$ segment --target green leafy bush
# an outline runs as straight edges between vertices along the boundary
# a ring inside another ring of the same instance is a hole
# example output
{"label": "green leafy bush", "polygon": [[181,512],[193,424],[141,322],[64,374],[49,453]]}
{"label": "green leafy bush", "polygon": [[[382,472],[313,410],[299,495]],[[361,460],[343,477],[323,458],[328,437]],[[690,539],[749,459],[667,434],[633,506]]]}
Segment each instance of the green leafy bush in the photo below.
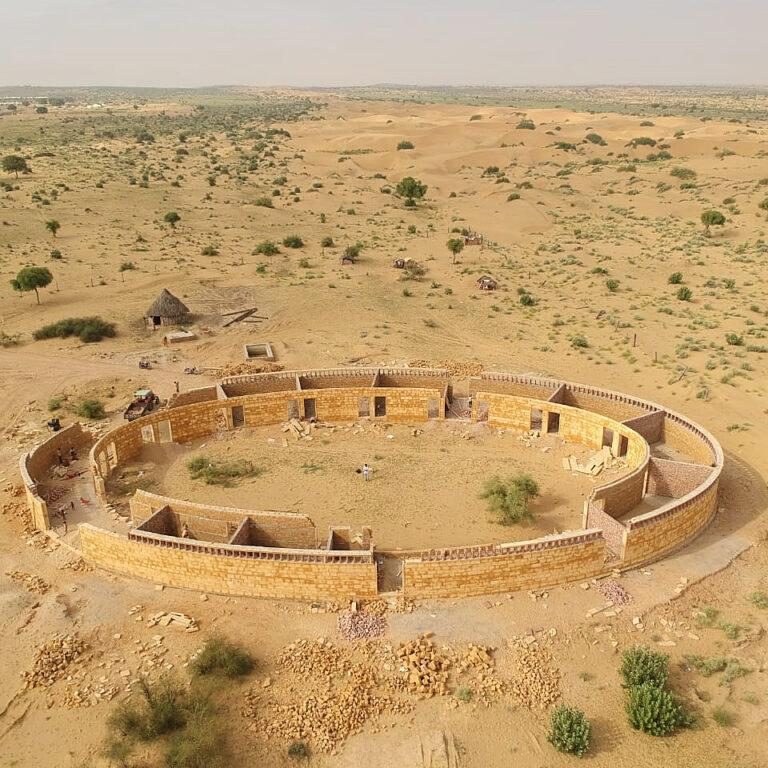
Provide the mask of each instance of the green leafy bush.
{"label": "green leafy bush", "polygon": [[681,287],[677,292],[676,296],[678,300],[683,301],[690,301],[692,297],[692,290],[687,287]]}
{"label": "green leafy bush", "polygon": [[551,713],[550,730],[547,737],[549,741],[558,751],[580,757],[588,751],[590,739],[591,727],[585,715],[580,709],[564,705],[560,705]]}
{"label": "green leafy bush", "polygon": [[263,468],[255,466],[251,461],[244,459],[232,461],[224,461],[207,458],[203,456],[199,456],[190,460],[186,465],[192,480],[202,479],[207,485],[220,485],[224,487],[232,487],[235,480],[242,478],[254,478],[263,474]]}
{"label": "green leafy bush", "polygon": [[517,123],[516,129],[535,130],[535,124],[533,120],[525,118],[527,119],[522,119]]}
{"label": "green leafy bush", "polygon": [[108,722],[111,727],[123,736],[133,740],[149,741],[183,727],[187,719],[185,708],[187,693],[183,685],[173,677],[163,677],[156,683],[151,684],[145,679],[139,679],[140,700],[131,699],[120,704],[110,717]]}
{"label": "green leafy bush", "polygon": [[606,142],[600,134],[593,132],[586,134],[586,140],[591,143],[601,146],[605,146]]}
{"label": "green leafy bush", "polygon": [[654,736],[668,736],[688,723],[688,719],[682,706],[674,695],[665,689],[649,683],[645,683],[630,688],[626,705],[628,720],[632,728]]}
{"label": "green leafy bush", "polygon": [[528,474],[522,473],[505,479],[495,476],[486,482],[480,497],[488,501],[489,510],[498,516],[502,524],[507,525],[529,520],[533,517],[528,506],[531,499],[536,498],[539,494],[539,487],[535,480]]}
{"label": "green leafy bush", "polygon": [[399,142],[397,146],[397,150],[410,150],[414,149],[414,144],[410,141],[404,140]]}
{"label": "green leafy bush", "polygon": [[283,238],[283,245],[288,248],[297,249],[302,248],[304,245],[302,238],[297,235],[291,235]]}
{"label": "green leafy bush", "polygon": [[670,275],[668,279],[668,283],[675,285],[683,283],[683,274],[680,272],[675,272]]}
{"label": "green leafy bush", "polygon": [[260,255],[272,256],[280,253],[280,250],[277,244],[270,240],[265,240],[261,242],[254,248],[253,253],[255,255],[262,254]]}
{"label": "green leafy bush", "polygon": [[669,672],[669,657],[646,646],[633,646],[624,651],[620,671],[625,687],[629,688],[645,684],[649,684],[661,688],[666,684]]}
{"label": "green leafy bush", "polygon": [[79,318],[69,318],[44,326],[33,333],[33,339],[40,340],[55,338],[67,338],[73,336],[77,336],[85,343],[97,342],[106,337],[111,338],[116,335],[115,325],[110,322],[104,321],[99,316]]}
{"label": "green leafy bush", "polygon": [[103,419],[107,416],[103,405],[100,401],[93,399],[85,399],[76,407],[76,414],[81,417],[93,420]]}
{"label": "green leafy bush", "polygon": [[193,672],[198,675],[207,675],[216,674],[232,678],[247,675],[254,668],[254,661],[250,654],[243,648],[220,637],[211,637],[192,663]]}

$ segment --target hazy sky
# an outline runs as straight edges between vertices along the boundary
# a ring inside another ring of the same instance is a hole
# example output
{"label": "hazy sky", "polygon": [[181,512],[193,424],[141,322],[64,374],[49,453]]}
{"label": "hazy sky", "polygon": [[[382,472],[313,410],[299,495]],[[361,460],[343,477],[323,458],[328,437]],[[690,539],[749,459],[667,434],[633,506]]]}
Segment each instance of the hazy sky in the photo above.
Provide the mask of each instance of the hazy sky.
{"label": "hazy sky", "polygon": [[99,85],[194,86],[218,84],[282,85],[350,85],[379,83],[520,85],[575,84],[768,84],[768,0],[407,0],[40,0],[0,0],[3,40],[0,50],[0,85]]}

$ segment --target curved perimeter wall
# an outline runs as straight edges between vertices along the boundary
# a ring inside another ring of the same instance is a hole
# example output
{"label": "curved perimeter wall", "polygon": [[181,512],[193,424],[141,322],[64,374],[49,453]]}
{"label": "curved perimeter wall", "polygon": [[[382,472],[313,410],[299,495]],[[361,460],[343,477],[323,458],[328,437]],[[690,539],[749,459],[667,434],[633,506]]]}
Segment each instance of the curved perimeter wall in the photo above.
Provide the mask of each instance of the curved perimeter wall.
{"label": "curved perimeter wall", "polygon": [[[607,444],[625,460],[630,471],[617,481],[596,487],[584,509],[584,529],[526,542],[378,554],[402,560],[402,590],[408,597],[451,597],[544,588],[650,562],[687,543],[707,525],[717,509],[717,488],[724,455],[710,434],[681,416],[648,402],[610,391],[548,379],[491,373],[470,381],[474,418],[494,427],[527,430],[540,420],[544,431],[555,431],[564,439],[597,450]],[[80,526],[84,557],[106,569],[171,585],[227,594],[280,598],[325,599],[367,598],[377,594],[377,566],[373,547],[335,549],[332,535],[324,548],[295,517],[283,529],[279,514],[215,507],[137,493],[131,508],[137,525],[165,510],[178,521],[201,518],[230,525],[213,541],[198,541],[136,528],[126,538],[91,526]],[[330,371],[283,372],[225,379],[218,386],[183,394],[165,409],[119,427],[99,439],[91,451],[91,467],[97,492],[104,499],[104,480],[112,469],[137,456],[146,442],[187,442],[242,425],[259,426],[312,416],[329,421],[353,421],[365,416],[383,421],[415,423],[432,418],[443,419],[452,386],[446,371],[419,369],[339,369]],[[659,509],[621,521],[649,492],[670,496],[670,501]],[[648,443],[661,442],[688,455],[694,462],[664,461],[652,456]],[[255,546],[239,525],[262,529],[268,515],[273,546]]]}

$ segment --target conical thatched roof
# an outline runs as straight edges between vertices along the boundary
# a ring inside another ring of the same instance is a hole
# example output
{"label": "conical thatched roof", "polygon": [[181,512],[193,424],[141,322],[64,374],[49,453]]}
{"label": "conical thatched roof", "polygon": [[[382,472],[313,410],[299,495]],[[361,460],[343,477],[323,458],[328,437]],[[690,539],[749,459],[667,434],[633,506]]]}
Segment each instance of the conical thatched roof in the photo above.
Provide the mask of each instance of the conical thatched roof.
{"label": "conical thatched roof", "polygon": [[166,289],[163,290],[145,313],[145,317],[166,317],[170,318],[179,317],[189,314],[189,310],[186,305]]}

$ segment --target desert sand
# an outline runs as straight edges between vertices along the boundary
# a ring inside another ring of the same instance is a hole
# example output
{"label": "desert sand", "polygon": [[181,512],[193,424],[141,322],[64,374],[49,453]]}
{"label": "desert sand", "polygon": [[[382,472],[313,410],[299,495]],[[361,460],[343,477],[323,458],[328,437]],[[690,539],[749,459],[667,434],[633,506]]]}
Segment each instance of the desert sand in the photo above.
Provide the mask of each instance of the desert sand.
{"label": "desert sand", "polygon": [[[398,94],[282,93],[210,97],[201,110],[184,98],[76,100],[38,115],[32,104],[0,116],[0,154],[26,156],[30,174],[2,174],[0,200],[0,496],[4,513],[0,519],[0,762],[4,766],[107,766],[101,752],[109,713],[124,694],[92,706],[65,706],[62,685],[15,694],[37,648],[56,632],[79,632],[92,646],[91,677],[119,683],[123,668],[134,676],[144,662],[133,651],[158,633],[145,620],[158,610],[179,610],[197,618],[201,633],[162,631],[167,660],[179,671],[214,630],[246,645],[259,661],[252,680],[235,684],[228,705],[234,765],[290,765],[285,739],[269,738],[242,703],[251,685],[266,719],[275,703],[300,700],[304,685],[275,663],[280,649],[295,639],[338,638],[335,608],[201,596],[66,566],[77,561],[77,523],[100,513],[83,507],[52,543],[24,531],[17,466],[19,455],[46,436],[50,405],[66,425],[83,398],[98,398],[108,413],[99,425],[118,424],[133,389],[150,385],[162,398],[213,381],[221,368],[241,364],[244,343],[268,341],[285,369],[464,361],[492,370],[541,373],[633,393],[681,411],[714,433],[727,451],[720,512],[708,532],[673,557],[619,579],[634,601],[613,618],[586,614],[604,603],[595,587],[563,587],[547,593],[419,605],[389,615],[385,642],[395,645],[430,630],[441,645],[480,644],[495,648],[499,677],[514,677],[514,638],[537,632],[560,674],[562,700],[581,705],[593,721],[592,766],[764,766],[768,716],[765,674],[767,614],[749,596],[766,590],[766,402],[768,303],[765,292],[768,128],[758,117],[734,110],[733,94],[706,94],[706,120],[668,94],[645,94],[642,109],[609,110],[600,101],[574,109],[501,104],[407,103]],[[397,502],[454,504],[446,526],[432,508],[409,526],[400,514],[372,523],[389,547],[424,546],[434,533],[441,544],[510,540],[476,498],[485,475],[501,470],[502,458],[485,447],[492,435],[465,440],[450,430],[416,436],[397,426],[396,439],[378,448],[345,433],[282,462],[271,458],[267,432],[246,438],[267,473],[253,482],[268,508],[281,508],[281,490],[288,484],[287,507],[310,514],[317,500],[319,528],[335,522],[362,525]],[[418,766],[419,744],[450,732],[464,768],[570,765],[546,743],[547,710],[530,710],[506,694],[484,703],[439,696],[349,737],[333,756],[313,749],[311,764],[321,766]],[[640,641],[671,654],[672,685],[696,714],[697,725],[665,739],[641,735],[627,726],[618,672],[621,650]],[[536,522],[514,539],[577,526],[588,479],[560,488],[558,446],[548,456],[505,437],[511,457],[543,484]],[[163,287],[188,304],[198,340],[167,348],[142,315]],[[189,482],[184,463],[196,446],[179,453],[154,480],[165,489],[223,503],[257,507],[249,484],[215,490]],[[117,337],[88,345],[74,339],[32,340],[34,330],[64,318],[93,316],[116,323]],[[727,684],[685,666],[686,655],[737,658],[750,672]],[[54,281],[39,293],[16,294],[8,283],[25,264],[50,268]],[[364,495],[349,473],[368,451],[380,490]],[[485,246],[466,246],[453,264],[446,242],[463,228],[483,234]],[[394,187],[407,175],[428,185],[424,199],[407,208]],[[253,305],[266,320],[223,328],[225,313]],[[51,588],[38,595],[4,574],[13,570],[39,575]],[[391,263],[399,257],[417,260],[427,272],[409,281]],[[452,464],[470,467],[456,487],[466,500],[448,498]],[[727,221],[706,233],[699,216],[707,209],[719,209]],[[357,242],[364,244],[358,263],[341,265],[341,252]],[[475,281],[486,273],[498,281],[497,291],[480,292]],[[696,616],[708,607],[722,619],[703,624]],[[257,251],[267,239],[280,247],[272,256]],[[291,234],[303,239],[299,249],[281,244]],[[163,220],[170,210],[181,216],[175,228]],[[62,225],[54,237],[44,224],[53,218]],[[184,375],[190,365],[207,369],[201,376]],[[226,442],[198,450],[226,451]],[[387,472],[408,459],[408,471]]]}

